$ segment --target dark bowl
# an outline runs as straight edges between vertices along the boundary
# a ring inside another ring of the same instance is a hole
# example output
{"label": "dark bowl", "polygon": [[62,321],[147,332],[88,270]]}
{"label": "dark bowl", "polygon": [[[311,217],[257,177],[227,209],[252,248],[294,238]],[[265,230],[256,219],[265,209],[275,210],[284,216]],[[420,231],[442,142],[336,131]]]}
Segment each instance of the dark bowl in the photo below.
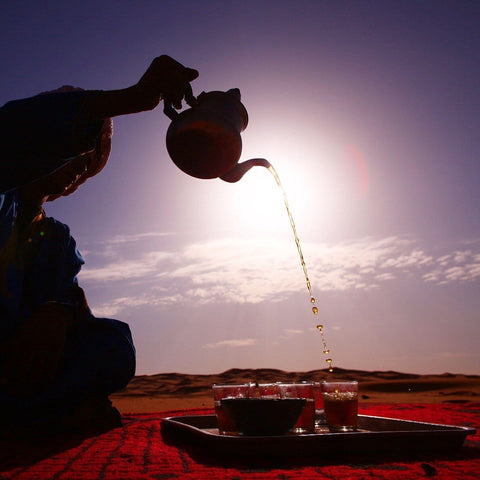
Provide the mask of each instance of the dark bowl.
{"label": "dark bowl", "polygon": [[255,436],[264,435],[281,435],[287,433],[296,423],[305,405],[305,399],[285,398],[287,399],[249,398],[228,398],[220,400],[227,414],[235,425],[238,432],[247,435]]}

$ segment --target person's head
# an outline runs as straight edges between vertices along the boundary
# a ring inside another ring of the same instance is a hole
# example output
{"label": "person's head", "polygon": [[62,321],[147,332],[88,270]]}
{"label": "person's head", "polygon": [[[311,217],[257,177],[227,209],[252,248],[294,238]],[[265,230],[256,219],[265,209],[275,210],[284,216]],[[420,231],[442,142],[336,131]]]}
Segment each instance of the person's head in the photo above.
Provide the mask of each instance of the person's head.
{"label": "person's head", "polygon": [[108,118],[104,123],[103,127],[95,146],[94,150],[88,152],[73,159],[43,179],[46,191],[45,192],[48,196],[47,201],[52,201],[62,196],[68,196],[77,190],[87,179],[96,175],[104,168],[108,160],[111,148],[111,140],[113,132],[113,122]]}
{"label": "person's head", "polygon": [[89,178],[97,174],[105,167],[110,153],[111,145],[111,138],[113,130],[111,120],[109,119],[104,122],[103,129],[97,141],[94,149],[70,160],[64,165],[48,175],[22,187],[22,193],[24,198],[29,198],[34,202],[54,201],[60,197],[69,195],[76,191]]}
{"label": "person's head", "polygon": [[[111,148],[111,140],[113,133],[113,123],[110,118],[104,120],[102,129],[97,139],[94,149],[68,161],[65,165],[56,170],[50,174],[24,187],[23,190],[34,194],[34,196],[45,201],[52,201],[57,199],[62,196],[67,196],[76,191],[87,179],[96,175],[104,168],[108,160]],[[66,85],[52,91],[41,93],[44,94],[58,92],[82,91],[83,89]]]}

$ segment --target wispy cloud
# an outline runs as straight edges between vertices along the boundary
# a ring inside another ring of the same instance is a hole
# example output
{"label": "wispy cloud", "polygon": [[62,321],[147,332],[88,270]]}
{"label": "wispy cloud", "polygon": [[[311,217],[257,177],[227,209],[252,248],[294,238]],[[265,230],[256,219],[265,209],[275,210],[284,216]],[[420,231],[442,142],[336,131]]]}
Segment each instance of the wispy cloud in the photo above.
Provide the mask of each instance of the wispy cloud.
{"label": "wispy cloud", "polygon": [[98,240],[90,242],[92,244],[97,244],[112,245],[128,243],[134,242],[135,243],[141,240],[163,237],[174,235],[174,232],[145,232],[143,233],[134,234],[128,235],[116,235],[105,240]]}
{"label": "wispy cloud", "polygon": [[240,339],[226,340],[207,344],[202,347],[205,348],[221,348],[225,347],[234,348],[254,346],[258,343],[256,339],[250,338]]}
{"label": "wispy cloud", "polygon": [[293,337],[295,337],[304,333],[304,330],[298,329],[284,328],[278,338],[280,340],[290,339]]}
{"label": "wispy cloud", "polygon": [[452,282],[458,282],[462,283],[480,279],[480,253],[468,249],[462,251],[458,250],[449,254],[439,257],[433,264],[433,268],[422,276],[425,281],[434,283],[439,285],[443,285]]}
{"label": "wispy cloud", "polygon": [[109,247],[109,253],[104,255],[108,262],[96,267],[85,267],[81,274],[83,280],[94,282],[113,282],[118,281],[133,280],[150,276],[158,276],[161,269],[162,264],[174,257],[173,253],[169,252],[156,251],[144,253],[138,259],[123,259],[118,253],[116,261],[110,261],[110,257],[115,255],[111,251],[111,244]]}
{"label": "wispy cloud", "polygon": [[303,333],[303,330],[295,329],[284,329],[285,334],[290,335],[294,335]]}
{"label": "wispy cloud", "polygon": [[[160,233],[112,239],[93,255],[80,275],[80,281],[90,286],[112,284],[121,295],[104,303],[96,309],[103,312],[117,312],[123,308],[142,305],[163,306],[170,305],[186,295],[198,304],[220,302],[252,303],[273,302],[306,288],[294,244],[274,239],[222,239],[188,245],[175,251],[166,247],[160,248],[158,243],[143,245],[145,238],[161,237]],[[380,288],[383,284],[409,276],[432,285],[473,282],[480,280],[480,259],[479,242],[438,252],[435,246],[427,248],[416,238],[391,236],[384,238],[369,237],[333,245],[323,244],[304,244],[304,250],[309,252],[307,263],[310,278],[315,291],[371,290]],[[131,288],[136,283],[142,285],[141,294]]]}

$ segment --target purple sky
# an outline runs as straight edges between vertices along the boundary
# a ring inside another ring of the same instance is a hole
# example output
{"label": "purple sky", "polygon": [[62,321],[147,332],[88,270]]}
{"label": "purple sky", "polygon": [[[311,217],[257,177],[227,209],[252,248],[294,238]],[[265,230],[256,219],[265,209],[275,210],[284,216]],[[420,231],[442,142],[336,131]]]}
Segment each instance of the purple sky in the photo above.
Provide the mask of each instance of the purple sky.
{"label": "purple sky", "polygon": [[291,370],[307,370],[327,367],[316,323],[322,323],[335,365],[343,368],[408,371],[418,373],[480,373],[480,195],[480,3],[472,1],[218,1],[116,1],[95,2],[3,1],[0,19],[1,103],[68,84],[90,89],[126,88],[137,81],[155,55],[166,53],[201,72],[193,85],[194,93],[238,87],[251,119],[243,137],[243,158],[265,157],[274,165],[287,192],[320,313],[314,318],[283,200],[269,171],[258,167],[236,184],[190,178],[175,167],[166,154],[165,135],[169,122],[161,109],[116,119],[112,154],[108,167],[71,197],[47,206],[47,213],[68,224],[87,263],[79,277],[95,313],[129,322],[137,345],[139,374],[164,372],[215,373],[234,367],[267,367]]}

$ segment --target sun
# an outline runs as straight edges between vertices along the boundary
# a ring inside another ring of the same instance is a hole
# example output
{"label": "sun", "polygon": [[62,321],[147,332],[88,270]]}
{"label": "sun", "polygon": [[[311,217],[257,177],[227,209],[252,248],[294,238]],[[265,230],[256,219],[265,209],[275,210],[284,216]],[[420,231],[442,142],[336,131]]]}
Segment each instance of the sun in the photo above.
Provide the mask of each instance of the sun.
{"label": "sun", "polygon": [[[272,169],[261,166],[252,167],[235,186],[234,216],[237,223],[253,232],[265,235],[292,234],[291,225],[287,211],[287,203],[294,223],[301,228],[310,223],[323,218],[328,214],[335,196],[335,185],[330,181],[331,175],[326,169],[322,157],[322,152],[306,146],[300,149],[280,139],[275,147],[271,141],[267,148],[263,147],[260,142],[255,142],[261,147],[257,150],[265,153],[264,158],[270,162]],[[253,144],[249,151],[256,151]]]}
{"label": "sun", "polygon": [[[238,184],[235,194],[234,213],[236,222],[246,228],[259,234],[275,234],[279,229],[283,231],[289,224],[285,201],[285,197],[289,203],[291,196],[297,209],[301,211],[302,199],[298,186],[301,183],[294,183],[290,177],[286,187],[279,173],[272,162],[272,168],[268,169],[262,166],[253,167],[242,179]],[[287,198],[282,194],[288,190]]]}
{"label": "sun", "polygon": [[308,125],[292,130],[275,118],[269,122],[263,122],[244,135],[244,148],[240,162],[259,157],[268,160],[278,175],[278,181],[269,169],[262,166],[252,167],[231,190],[233,205],[231,211],[237,232],[249,235],[268,237],[283,235],[292,236],[291,223],[285,205],[286,199],[300,239],[321,241],[334,238],[337,233],[347,229],[355,219],[352,215],[364,202],[368,193],[368,174],[366,158],[361,149],[342,138],[320,133]]}

